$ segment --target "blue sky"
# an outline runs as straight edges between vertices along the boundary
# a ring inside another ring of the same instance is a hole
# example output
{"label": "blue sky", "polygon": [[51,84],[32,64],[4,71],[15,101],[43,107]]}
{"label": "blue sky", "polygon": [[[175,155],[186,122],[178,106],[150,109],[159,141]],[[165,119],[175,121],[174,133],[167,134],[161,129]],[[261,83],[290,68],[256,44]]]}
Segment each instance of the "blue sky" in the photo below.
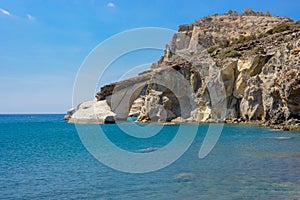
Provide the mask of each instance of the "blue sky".
{"label": "blue sky", "polygon": [[[246,8],[253,8],[254,10],[269,11],[275,15],[287,16],[295,20],[299,20],[300,5],[298,0],[290,0],[286,1],[278,0],[269,1],[255,0],[244,1],[240,0],[208,0],[188,1],[170,0],[162,1],[154,0],[150,1],[146,0],[121,1],[87,0],[0,0],[0,89],[1,93],[0,100],[0,113],[63,113],[72,107],[72,96],[73,84],[78,70],[84,59],[93,48],[104,40],[120,32],[134,28],[143,27],[162,27],[177,30],[177,25],[190,23],[207,15],[215,13],[224,13],[230,9],[240,11]],[[152,51],[143,56],[137,55],[141,64],[156,61],[163,52]],[[122,62],[117,62],[116,68],[130,65],[135,59],[134,54],[130,59],[126,59]],[[117,74],[112,74],[111,82],[117,78]],[[134,65],[139,64],[135,61]]]}

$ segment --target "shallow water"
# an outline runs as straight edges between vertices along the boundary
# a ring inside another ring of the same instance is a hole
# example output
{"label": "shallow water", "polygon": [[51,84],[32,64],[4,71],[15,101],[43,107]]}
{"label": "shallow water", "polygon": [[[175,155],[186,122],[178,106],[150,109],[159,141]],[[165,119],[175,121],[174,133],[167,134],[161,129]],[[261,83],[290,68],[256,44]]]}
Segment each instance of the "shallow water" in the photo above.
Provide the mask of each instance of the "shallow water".
{"label": "shallow water", "polygon": [[[198,159],[198,153],[206,132],[208,125],[200,125],[195,139],[191,146],[180,159],[164,169],[146,174],[132,174],[116,171],[102,164],[87,151],[81,142],[73,124],[68,124],[61,120],[64,115],[0,115],[0,199],[300,199],[300,132],[283,132],[255,126],[241,125],[225,125],[219,140],[209,155],[203,159]],[[153,152],[163,147],[173,139],[178,129],[178,125],[165,126],[160,133],[150,138],[136,138],[126,135],[115,125],[101,125],[109,139],[119,147],[128,151],[143,153]]]}

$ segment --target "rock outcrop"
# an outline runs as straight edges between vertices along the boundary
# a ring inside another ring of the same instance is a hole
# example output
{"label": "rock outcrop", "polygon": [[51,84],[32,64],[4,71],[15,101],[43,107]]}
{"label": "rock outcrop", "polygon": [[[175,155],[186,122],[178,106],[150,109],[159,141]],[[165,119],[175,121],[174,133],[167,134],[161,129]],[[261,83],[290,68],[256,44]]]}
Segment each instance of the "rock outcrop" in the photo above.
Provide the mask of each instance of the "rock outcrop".
{"label": "rock outcrop", "polygon": [[71,123],[86,124],[96,124],[101,123],[99,124],[106,123],[115,123],[115,118],[116,114],[112,112],[106,101],[106,100],[99,101],[93,100],[95,101],[90,101],[84,102],[80,104],[74,109],[70,110],[65,118]]}
{"label": "rock outcrop", "polygon": [[96,96],[96,100],[83,103],[67,113],[66,118],[69,122],[92,123],[112,123],[118,119],[125,119],[129,116],[136,116],[139,122],[172,122],[176,123],[185,122],[248,122],[254,121],[273,127],[287,130],[300,128],[300,22],[294,22],[288,18],[275,17],[263,15],[255,16],[239,15],[235,14],[216,15],[210,16],[188,25],[179,26],[178,31],[173,37],[172,41],[166,47],[164,55],[158,62],[153,64],[150,70],[136,77],[123,81],[103,86]]}

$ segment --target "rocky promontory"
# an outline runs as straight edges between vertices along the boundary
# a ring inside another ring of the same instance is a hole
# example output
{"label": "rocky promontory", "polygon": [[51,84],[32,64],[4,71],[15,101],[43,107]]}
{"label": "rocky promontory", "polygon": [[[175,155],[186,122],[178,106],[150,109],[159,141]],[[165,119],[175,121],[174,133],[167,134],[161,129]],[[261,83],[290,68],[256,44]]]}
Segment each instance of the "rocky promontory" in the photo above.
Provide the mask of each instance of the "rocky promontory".
{"label": "rocky promontory", "polygon": [[179,26],[178,31],[166,47],[164,55],[145,72],[136,77],[119,82],[103,86],[96,96],[96,100],[83,103],[68,112],[65,119],[73,123],[113,123],[119,119],[123,120],[130,116],[136,116],[139,122],[179,123],[188,122],[201,123],[205,122],[256,123],[279,129],[290,130],[300,129],[300,22],[295,22],[289,18],[272,16],[268,13],[256,12],[248,8],[241,16],[236,12],[230,11],[222,15],[212,15],[190,24]]}

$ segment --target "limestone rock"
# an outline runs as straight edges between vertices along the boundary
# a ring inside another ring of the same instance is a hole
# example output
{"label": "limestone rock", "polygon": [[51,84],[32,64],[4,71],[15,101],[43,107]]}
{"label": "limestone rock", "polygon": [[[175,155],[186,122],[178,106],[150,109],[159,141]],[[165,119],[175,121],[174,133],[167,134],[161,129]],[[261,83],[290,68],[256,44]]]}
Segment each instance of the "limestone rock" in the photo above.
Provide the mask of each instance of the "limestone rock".
{"label": "limestone rock", "polygon": [[236,77],[237,69],[237,65],[238,61],[236,60],[232,61],[227,62],[229,63],[224,64],[224,66],[221,70],[221,74],[225,89],[226,93],[227,102],[230,102],[231,98],[232,98],[235,81]]}
{"label": "limestone rock", "polygon": [[73,108],[69,110],[68,110],[65,116],[64,115],[64,120],[68,120],[66,121],[70,120],[70,119],[72,116],[76,111],[76,110],[77,109]]}
{"label": "limestone rock", "polygon": [[74,112],[70,118],[69,117],[69,122],[72,123],[83,123],[81,124],[90,123],[101,123],[99,124],[106,123],[114,123],[115,121],[114,116],[115,118],[115,113],[112,112],[106,101],[106,100],[99,101],[93,100],[95,101],[90,101],[84,102],[78,105],[74,111]]}
{"label": "limestone rock", "polygon": [[[173,37],[170,43],[166,47],[164,54],[157,63],[152,64],[150,69],[136,77],[104,86],[96,95],[97,100],[82,103],[78,107],[67,112],[65,119],[70,122],[91,123],[101,123],[112,122],[116,119],[125,119],[129,116],[137,116],[139,122],[170,122],[174,123],[193,122],[214,122],[225,121],[237,123],[247,121],[257,120],[273,127],[291,129],[299,127],[300,107],[300,23],[287,18],[266,16],[228,15],[212,15],[190,24],[180,26],[177,32]],[[288,29],[279,29],[278,25],[286,24],[293,25]]]}
{"label": "limestone rock", "polygon": [[129,112],[129,117],[138,117],[140,115],[140,111],[144,103],[145,99],[144,95],[143,97],[140,97],[136,99],[133,103]]}
{"label": "limestone rock", "polygon": [[259,77],[260,76],[257,76],[250,78],[248,82],[249,86],[247,87],[245,91],[245,95],[242,100],[240,106],[240,110],[242,117],[247,119],[248,120],[261,120],[263,117],[264,113],[262,101],[262,90],[261,86],[262,82]]}

